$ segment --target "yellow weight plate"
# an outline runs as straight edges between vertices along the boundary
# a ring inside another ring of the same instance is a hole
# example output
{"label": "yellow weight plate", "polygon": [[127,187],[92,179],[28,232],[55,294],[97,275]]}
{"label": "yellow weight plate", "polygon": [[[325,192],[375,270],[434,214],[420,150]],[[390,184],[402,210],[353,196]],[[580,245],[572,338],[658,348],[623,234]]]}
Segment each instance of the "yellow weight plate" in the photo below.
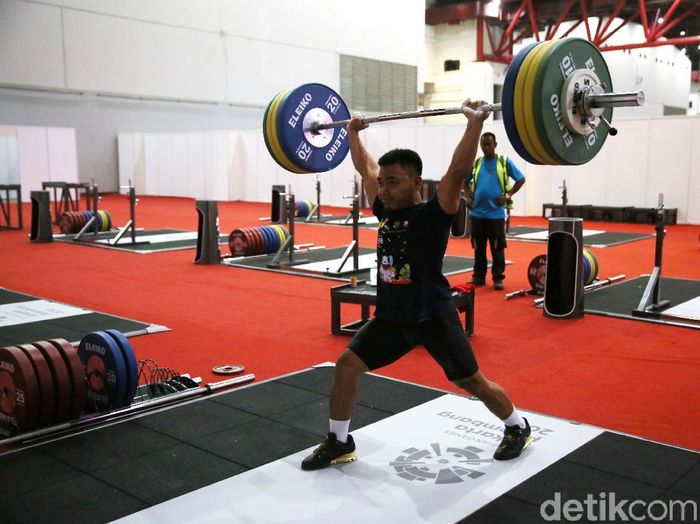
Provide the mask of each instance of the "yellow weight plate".
{"label": "yellow weight plate", "polygon": [[533,107],[534,101],[534,95],[533,91],[538,70],[546,53],[557,41],[547,41],[537,46],[537,48],[530,53],[526,59],[526,68],[520,70],[519,77],[524,76],[522,83],[520,102],[521,106],[522,123],[528,140],[528,149],[532,149],[531,154],[543,164],[554,165],[560,164],[560,162],[554,159],[547,151],[543,144],[541,139],[538,134]]}
{"label": "yellow weight plate", "polygon": [[276,119],[280,101],[289,93],[289,90],[283,90],[272,101],[267,114],[266,127],[267,137],[275,159],[286,169],[291,172],[299,174],[306,173],[291,162],[283,152],[278,139],[276,128]]}
{"label": "yellow weight plate", "polygon": [[523,104],[524,103],[525,121],[532,144],[540,155],[545,159],[547,164],[552,165],[560,165],[563,163],[549,151],[539,134],[537,125],[535,119],[542,116],[534,114],[535,89],[543,61],[560,42],[554,40],[543,43],[540,51],[533,59],[526,73]]}
{"label": "yellow weight plate", "polygon": [[513,111],[515,119],[516,129],[523,146],[534,159],[543,164],[545,163],[544,159],[535,154],[535,151],[527,129],[525,125],[525,120],[523,98],[523,92],[528,68],[535,54],[541,50],[542,44],[540,43],[535,46],[526,56],[522,63],[515,81],[513,99]]}

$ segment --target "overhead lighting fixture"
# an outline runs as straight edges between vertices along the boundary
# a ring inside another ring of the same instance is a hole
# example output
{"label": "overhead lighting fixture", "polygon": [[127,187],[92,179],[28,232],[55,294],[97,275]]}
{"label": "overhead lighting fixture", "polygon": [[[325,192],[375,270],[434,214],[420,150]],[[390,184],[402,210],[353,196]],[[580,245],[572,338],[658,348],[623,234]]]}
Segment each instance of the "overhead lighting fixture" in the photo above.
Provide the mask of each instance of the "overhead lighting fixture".
{"label": "overhead lighting fixture", "polygon": [[684,36],[686,35],[686,31],[685,30],[681,30],[683,31],[680,31],[680,36]]}
{"label": "overhead lighting fixture", "polygon": [[658,23],[662,23],[664,22],[664,18],[662,17],[661,16],[658,20]]}

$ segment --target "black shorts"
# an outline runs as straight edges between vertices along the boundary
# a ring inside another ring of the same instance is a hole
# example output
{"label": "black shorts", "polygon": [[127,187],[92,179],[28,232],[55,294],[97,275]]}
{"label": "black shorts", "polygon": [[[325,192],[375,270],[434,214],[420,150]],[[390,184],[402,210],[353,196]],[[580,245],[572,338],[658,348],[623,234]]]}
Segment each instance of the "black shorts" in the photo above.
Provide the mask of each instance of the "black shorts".
{"label": "black shorts", "polygon": [[457,311],[450,306],[438,311],[433,319],[413,324],[398,324],[375,317],[369,320],[354,337],[348,346],[363,362],[371,371],[390,364],[409,352],[417,345],[423,345],[443,369],[448,379],[452,381],[470,377],[479,370],[478,365],[461,323]]}

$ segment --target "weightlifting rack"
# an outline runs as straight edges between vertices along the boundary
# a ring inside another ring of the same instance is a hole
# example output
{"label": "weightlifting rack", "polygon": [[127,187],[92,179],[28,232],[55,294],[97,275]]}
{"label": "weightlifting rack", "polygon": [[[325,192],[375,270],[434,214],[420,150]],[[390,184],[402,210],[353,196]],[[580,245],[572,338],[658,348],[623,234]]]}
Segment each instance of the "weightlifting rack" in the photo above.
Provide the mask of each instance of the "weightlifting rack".
{"label": "weightlifting rack", "polygon": [[127,244],[134,245],[143,245],[150,244],[150,241],[144,240],[137,242],[135,233],[136,231],[136,225],[135,208],[139,201],[135,196],[135,189],[129,179],[129,186],[120,186],[120,189],[128,189],[128,196],[130,207],[130,219],[124,226],[120,228],[116,236],[108,242],[110,246],[115,246],[126,232],[126,231],[130,231],[131,242]]}
{"label": "weightlifting rack", "polygon": [[654,217],[656,241],[655,248],[655,261],[653,269],[639,304],[636,309],[632,309],[632,315],[636,317],[651,318],[659,318],[661,311],[669,308],[671,304],[669,300],[662,300],[660,297],[660,290],[661,270],[663,254],[663,243],[665,236],[665,211],[663,201],[663,193],[659,194],[658,207],[650,210]]}

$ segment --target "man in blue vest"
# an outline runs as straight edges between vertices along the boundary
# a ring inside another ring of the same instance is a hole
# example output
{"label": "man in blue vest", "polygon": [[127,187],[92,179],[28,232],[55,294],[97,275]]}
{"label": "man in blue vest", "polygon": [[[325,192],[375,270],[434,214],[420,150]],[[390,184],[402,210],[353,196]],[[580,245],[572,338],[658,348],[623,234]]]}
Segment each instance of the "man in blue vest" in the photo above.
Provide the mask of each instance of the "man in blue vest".
{"label": "man in blue vest", "polygon": [[[495,150],[497,145],[495,135],[489,131],[481,136],[480,145],[484,155],[476,160],[472,171],[466,180],[467,194],[467,204],[471,211],[471,230],[470,234],[475,258],[472,281],[476,286],[485,285],[487,269],[486,246],[489,242],[492,260],[492,279],[495,290],[504,290],[506,237],[505,230],[506,209],[512,207],[512,196],[525,184],[525,178],[522,173],[508,157],[496,154]],[[511,177],[516,183],[511,187],[510,181]]]}

